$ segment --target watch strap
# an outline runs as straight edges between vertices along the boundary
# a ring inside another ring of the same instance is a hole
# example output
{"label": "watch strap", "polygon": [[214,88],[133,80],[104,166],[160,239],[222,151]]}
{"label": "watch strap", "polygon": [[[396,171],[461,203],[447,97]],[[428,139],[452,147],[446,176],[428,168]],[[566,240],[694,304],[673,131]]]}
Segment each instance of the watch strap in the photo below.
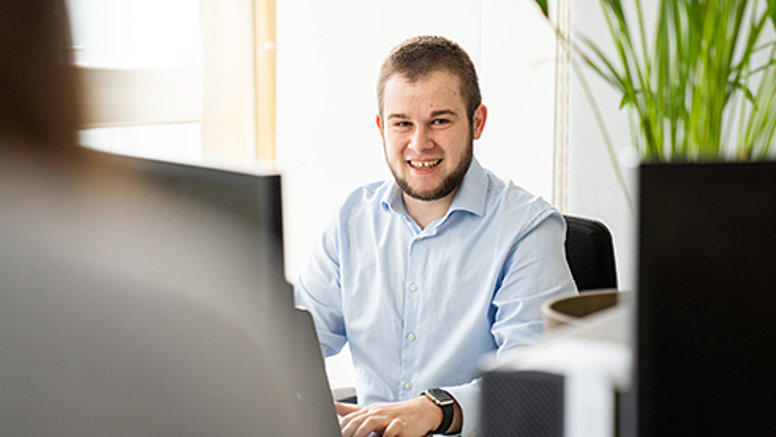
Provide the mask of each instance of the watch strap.
{"label": "watch strap", "polygon": [[441,424],[432,432],[438,434],[444,434],[449,428],[452,423],[454,416],[454,401],[451,395],[442,389],[429,389],[423,393],[426,397],[442,409],[443,417]]}

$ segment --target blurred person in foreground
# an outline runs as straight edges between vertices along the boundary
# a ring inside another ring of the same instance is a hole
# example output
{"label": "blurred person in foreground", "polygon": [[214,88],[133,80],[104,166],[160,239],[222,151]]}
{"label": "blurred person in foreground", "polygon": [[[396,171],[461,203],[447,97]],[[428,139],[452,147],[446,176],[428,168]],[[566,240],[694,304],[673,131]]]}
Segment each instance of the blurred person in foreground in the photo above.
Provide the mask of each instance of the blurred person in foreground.
{"label": "blurred person in foreground", "polygon": [[232,214],[191,199],[180,199],[152,185],[138,175],[105,162],[99,154],[79,147],[76,142],[80,111],[77,78],[72,63],[67,16],[63,0],[4,1],[0,7],[0,352],[0,436],[167,436],[260,435],[284,423],[289,435],[305,435],[293,429],[293,413],[276,406],[284,390],[260,375],[272,375],[285,364],[264,348],[266,339],[282,334],[283,324],[271,293],[257,293],[259,287],[280,287],[278,270],[256,261],[255,226]]}
{"label": "blurred person in foreground", "polygon": [[478,363],[483,356],[529,345],[543,332],[540,308],[545,300],[577,293],[564,254],[565,222],[561,214],[544,200],[490,173],[473,156],[473,141],[481,137],[487,117],[473,63],[461,47],[442,36],[420,36],[402,42],[389,53],[380,70],[377,92],[378,107],[377,126],[383,141],[385,159],[395,179],[362,186],[345,199],[314,248],[311,260],[295,284],[296,303],[313,313],[323,353],[330,357],[349,342],[355,371],[358,406],[337,404],[343,435],[361,437],[377,431],[384,436],[421,436],[430,432],[471,435],[478,432],[480,381]]}

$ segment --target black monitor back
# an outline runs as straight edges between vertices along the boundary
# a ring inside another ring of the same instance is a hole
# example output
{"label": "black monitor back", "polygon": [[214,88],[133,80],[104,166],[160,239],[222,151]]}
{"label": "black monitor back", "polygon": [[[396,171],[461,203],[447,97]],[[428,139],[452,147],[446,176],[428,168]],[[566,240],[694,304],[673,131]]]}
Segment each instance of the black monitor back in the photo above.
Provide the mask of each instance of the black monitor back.
{"label": "black monitor back", "polygon": [[[284,278],[283,223],[281,192],[281,176],[276,172],[271,171],[208,166],[99,152],[95,152],[97,157],[104,164],[124,169],[133,173],[155,189],[165,191],[173,198],[179,199],[184,202],[195,202],[227,213],[244,221],[247,225],[257,230],[252,236],[257,254],[264,260],[274,260],[280,278]],[[286,289],[282,289],[286,299],[291,302],[294,296]]]}
{"label": "black monitor back", "polygon": [[773,413],[775,382],[776,348],[773,343],[776,331],[776,163],[730,163],[726,164],[665,164],[643,165],[640,170],[639,247],[636,371],[639,436],[734,435],[768,435],[776,430],[776,417]]}
{"label": "black monitor back", "polygon": [[3,354],[0,376],[0,435],[122,436],[217,435],[309,435],[306,418],[299,418],[299,398],[287,388],[299,377],[294,364],[298,361],[291,287],[284,281],[280,240],[279,176],[243,173],[127,157],[94,154],[72,163],[26,157],[0,160],[0,204],[4,205],[0,228],[0,350]]}
{"label": "black monitor back", "polygon": [[278,173],[267,171],[252,171],[233,168],[197,165],[185,163],[96,152],[102,159],[110,164],[123,167],[137,174],[156,187],[164,189],[184,198],[210,203],[215,207],[244,217],[254,223],[256,227],[282,241],[282,211],[280,177]]}

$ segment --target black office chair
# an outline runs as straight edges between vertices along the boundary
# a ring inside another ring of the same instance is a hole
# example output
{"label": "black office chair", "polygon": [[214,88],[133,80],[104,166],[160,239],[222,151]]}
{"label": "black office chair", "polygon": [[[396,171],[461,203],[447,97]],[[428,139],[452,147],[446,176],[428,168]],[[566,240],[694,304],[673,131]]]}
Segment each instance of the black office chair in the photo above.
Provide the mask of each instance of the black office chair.
{"label": "black office chair", "polygon": [[617,288],[617,277],[613,243],[610,231],[603,223],[593,219],[564,215],[567,225],[567,232],[565,244],[567,260],[573,277],[579,291],[609,288]]}

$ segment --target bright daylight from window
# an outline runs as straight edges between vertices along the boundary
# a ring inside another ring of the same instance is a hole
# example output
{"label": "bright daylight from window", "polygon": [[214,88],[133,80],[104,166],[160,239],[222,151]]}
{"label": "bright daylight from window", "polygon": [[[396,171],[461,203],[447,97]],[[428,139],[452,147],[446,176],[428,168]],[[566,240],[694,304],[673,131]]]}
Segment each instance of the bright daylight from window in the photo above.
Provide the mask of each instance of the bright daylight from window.
{"label": "bright daylight from window", "polygon": [[198,0],[67,0],[71,18],[75,59],[83,73],[83,82],[86,93],[86,118],[80,139],[84,145],[113,152],[191,161],[201,159],[202,51]]}

